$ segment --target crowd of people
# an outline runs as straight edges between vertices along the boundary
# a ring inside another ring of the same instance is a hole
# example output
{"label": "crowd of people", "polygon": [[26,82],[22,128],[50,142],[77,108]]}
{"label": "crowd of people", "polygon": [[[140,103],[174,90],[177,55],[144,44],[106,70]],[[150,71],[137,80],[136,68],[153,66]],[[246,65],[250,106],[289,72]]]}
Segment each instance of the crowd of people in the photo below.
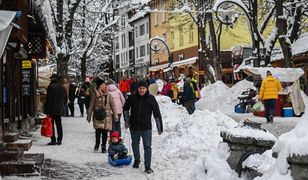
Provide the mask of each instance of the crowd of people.
{"label": "crowd of people", "polygon": [[[141,137],[143,141],[145,173],[152,173],[151,165],[152,143],[152,127],[151,118],[153,113],[156,122],[157,130],[160,135],[163,131],[163,126],[162,119],[158,104],[153,95],[149,93],[149,80],[139,80],[123,78],[118,85],[111,79],[104,81],[101,77],[86,78],[85,82],[78,84],[75,82],[70,82],[66,79],[53,74],[51,78],[51,82],[48,88],[44,111],[46,115],[52,118],[53,135],[48,145],[61,145],[63,137],[62,121],[61,116],[75,116],[74,104],[76,97],[82,118],[85,114],[89,124],[92,120],[95,131],[95,140],[94,151],[98,151],[101,146],[101,153],[107,153],[107,142],[108,134],[110,133],[110,144],[108,150],[109,156],[113,159],[119,159],[127,157],[127,148],[122,144],[121,137],[121,124],[120,120],[123,114],[126,129],[130,129],[134,159],[133,167],[138,168],[141,161],[139,146]],[[54,130],[56,126],[57,131]]]}

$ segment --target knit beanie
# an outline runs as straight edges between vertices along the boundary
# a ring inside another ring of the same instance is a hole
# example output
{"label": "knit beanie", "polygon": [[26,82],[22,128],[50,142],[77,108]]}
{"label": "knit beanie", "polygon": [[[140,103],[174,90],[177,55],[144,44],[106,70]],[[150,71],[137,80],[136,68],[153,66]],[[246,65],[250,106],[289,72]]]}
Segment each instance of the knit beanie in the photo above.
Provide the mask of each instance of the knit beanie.
{"label": "knit beanie", "polygon": [[95,82],[96,84],[97,90],[101,84],[105,83],[103,79],[99,78],[97,78]]}
{"label": "knit beanie", "polygon": [[140,80],[137,85],[137,89],[138,88],[142,86],[148,89],[148,83],[144,80]]}
{"label": "knit beanie", "polygon": [[118,131],[114,131],[111,135],[110,138],[113,139],[111,138],[116,137],[118,139],[119,139],[119,135]]}

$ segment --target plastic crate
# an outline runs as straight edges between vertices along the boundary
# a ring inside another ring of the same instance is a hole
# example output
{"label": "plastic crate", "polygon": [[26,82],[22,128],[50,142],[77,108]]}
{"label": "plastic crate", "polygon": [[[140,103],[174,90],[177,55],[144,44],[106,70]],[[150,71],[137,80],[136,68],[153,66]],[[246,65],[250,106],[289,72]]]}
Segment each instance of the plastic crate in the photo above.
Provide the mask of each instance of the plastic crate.
{"label": "plastic crate", "polygon": [[283,108],[282,112],[283,110],[283,117],[293,117],[293,108],[291,107],[286,107],[284,108]]}

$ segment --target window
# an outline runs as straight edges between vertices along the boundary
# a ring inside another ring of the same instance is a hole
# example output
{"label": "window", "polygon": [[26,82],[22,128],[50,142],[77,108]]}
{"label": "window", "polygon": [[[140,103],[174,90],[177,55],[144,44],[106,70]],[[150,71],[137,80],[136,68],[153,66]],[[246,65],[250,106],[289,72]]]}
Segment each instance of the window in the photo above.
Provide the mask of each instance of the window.
{"label": "window", "polygon": [[190,26],[189,35],[189,42],[192,43],[193,43],[194,39],[194,30],[192,25]]}
{"label": "window", "polygon": [[150,44],[147,44],[147,55],[151,54],[150,53],[151,48],[150,50]]}
{"label": "window", "polygon": [[[163,39],[166,43],[166,33],[163,33]],[[167,48],[164,44],[164,53],[167,49]]]}
{"label": "window", "polygon": [[171,35],[171,49],[175,48],[174,47],[174,32],[172,30]]}
{"label": "window", "polygon": [[135,27],[135,35],[137,39],[138,36],[138,27]]}
{"label": "window", "polygon": [[125,34],[122,34],[122,49],[126,47],[126,43]]}
{"label": "window", "polygon": [[158,24],[158,12],[155,12],[154,15],[154,25],[157,26]]}
{"label": "window", "polygon": [[138,47],[136,47],[136,57],[137,59],[139,55],[138,51]]}
{"label": "window", "polygon": [[166,11],[165,13],[166,9],[166,0],[163,0],[162,3],[162,12],[163,10],[162,15],[162,21],[163,23],[166,22]]}
{"label": "window", "polygon": [[117,36],[115,39],[115,49],[119,49],[119,38]]}
{"label": "window", "polygon": [[180,28],[179,33],[179,45],[182,46],[183,46],[183,30],[184,29]]}
{"label": "window", "polygon": [[150,33],[149,32],[149,22],[146,22],[146,34]]}
{"label": "window", "polygon": [[140,37],[141,36],[145,34],[145,25],[143,24],[139,26],[140,33]]}
{"label": "window", "polygon": [[178,59],[179,61],[184,60],[184,54],[183,53],[178,55]]}
{"label": "window", "polygon": [[145,46],[143,45],[141,46],[140,47],[140,57],[146,56],[145,55]]}
{"label": "window", "polygon": [[119,69],[120,68],[119,63],[120,65],[120,56],[118,55],[116,55],[116,69]]}

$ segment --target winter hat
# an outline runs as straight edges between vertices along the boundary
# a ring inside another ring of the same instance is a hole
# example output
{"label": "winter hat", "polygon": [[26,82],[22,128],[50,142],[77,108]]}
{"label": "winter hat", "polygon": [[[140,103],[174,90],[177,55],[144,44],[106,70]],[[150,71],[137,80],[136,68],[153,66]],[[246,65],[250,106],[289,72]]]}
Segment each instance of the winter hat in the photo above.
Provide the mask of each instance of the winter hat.
{"label": "winter hat", "polygon": [[137,89],[138,88],[142,86],[148,89],[148,83],[144,80],[140,80],[137,85]]}
{"label": "winter hat", "polygon": [[106,82],[103,82],[105,81],[99,78],[97,78],[95,82],[96,83],[96,87],[99,88],[100,85]]}
{"label": "winter hat", "polygon": [[120,138],[119,135],[118,131],[114,131],[111,135],[110,138],[113,139],[111,138],[116,137],[118,140]]}

